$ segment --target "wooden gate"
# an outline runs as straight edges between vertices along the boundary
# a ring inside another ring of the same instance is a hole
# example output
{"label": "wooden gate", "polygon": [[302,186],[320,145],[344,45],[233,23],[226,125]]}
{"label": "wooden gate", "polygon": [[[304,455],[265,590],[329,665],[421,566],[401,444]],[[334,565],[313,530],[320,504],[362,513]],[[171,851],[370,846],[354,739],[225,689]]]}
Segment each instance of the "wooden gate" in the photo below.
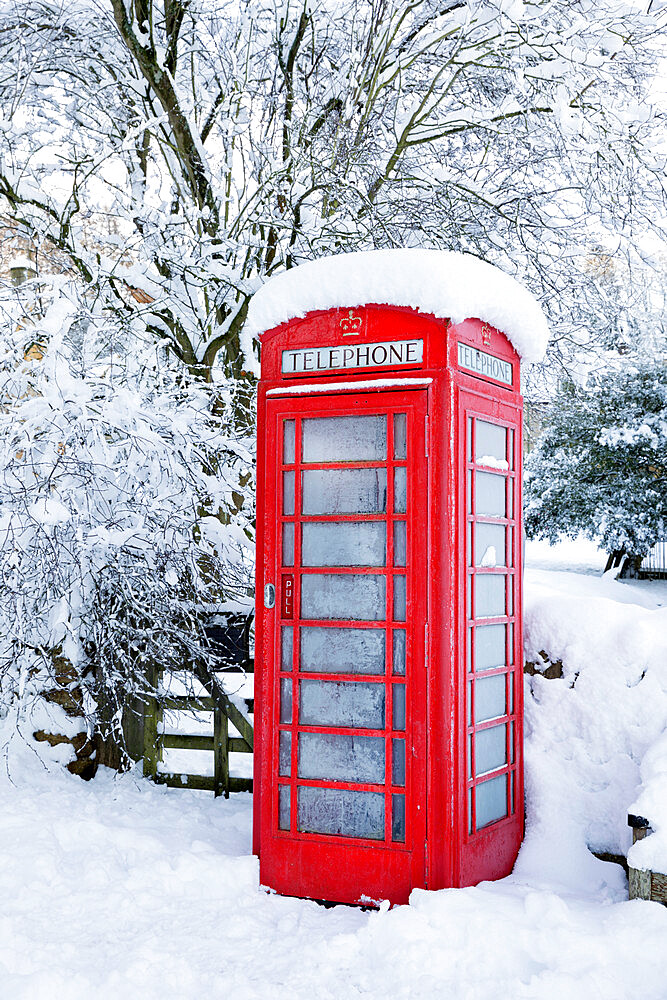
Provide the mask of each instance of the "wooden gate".
{"label": "wooden gate", "polygon": [[[229,796],[229,792],[252,791],[252,778],[230,776],[230,753],[253,753],[253,726],[221,686],[215,675],[198,671],[193,676],[193,680],[198,681],[205,693],[190,693],[182,695],[159,694],[149,700],[144,715],[144,775],[152,778],[155,782],[177,788],[212,790],[215,796]],[[213,753],[213,775],[205,775],[174,771],[160,770],[159,766],[163,759],[164,750],[170,749],[209,751]],[[165,712],[213,712],[212,734],[164,733],[164,716]],[[162,685],[162,672],[154,667],[150,679],[152,689],[158,693]],[[245,708],[250,715],[254,711],[253,699],[245,697]],[[241,670],[228,668],[224,672],[241,674]],[[246,666],[246,672],[251,672],[253,667],[251,660]]]}

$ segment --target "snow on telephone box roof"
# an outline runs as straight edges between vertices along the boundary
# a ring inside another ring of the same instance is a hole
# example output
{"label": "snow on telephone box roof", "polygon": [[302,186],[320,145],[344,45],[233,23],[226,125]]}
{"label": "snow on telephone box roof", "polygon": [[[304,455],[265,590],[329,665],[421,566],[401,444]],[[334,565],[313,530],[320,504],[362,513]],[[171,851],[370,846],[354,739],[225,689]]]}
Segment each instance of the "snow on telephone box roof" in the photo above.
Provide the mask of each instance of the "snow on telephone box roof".
{"label": "snow on telephone box roof", "polygon": [[458,323],[471,318],[482,320],[505,334],[524,361],[537,362],[544,357],[549,337],[547,320],[537,300],[523,285],[497,267],[470,255],[456,252],[414,248],[362,251],[324,257],[301,264],[270,279],[251,299],[244,336],[253,337],[312,311],[376,304],[408,307]]}

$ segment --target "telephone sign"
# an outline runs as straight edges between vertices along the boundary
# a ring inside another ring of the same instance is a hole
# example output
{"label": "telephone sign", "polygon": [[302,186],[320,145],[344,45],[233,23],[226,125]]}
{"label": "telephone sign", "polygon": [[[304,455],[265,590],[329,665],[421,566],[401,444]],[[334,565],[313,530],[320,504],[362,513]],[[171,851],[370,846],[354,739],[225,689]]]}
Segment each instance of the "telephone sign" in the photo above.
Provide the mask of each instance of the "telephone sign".
{"label": "telephone sign", "polygon": [[[260,857],[260,883],[281,893],[349,903],[406,902],[412,889],[470,885],[510,873],[523,832],[521,560],[521,411],[518,355],[503,333],[474,318],[457,324],[396,306],[368,305],[317,312],[264,333],[258,408],[258,478],[254,848]],[[268,586],[277,589],[275,604],[263,599]]]}

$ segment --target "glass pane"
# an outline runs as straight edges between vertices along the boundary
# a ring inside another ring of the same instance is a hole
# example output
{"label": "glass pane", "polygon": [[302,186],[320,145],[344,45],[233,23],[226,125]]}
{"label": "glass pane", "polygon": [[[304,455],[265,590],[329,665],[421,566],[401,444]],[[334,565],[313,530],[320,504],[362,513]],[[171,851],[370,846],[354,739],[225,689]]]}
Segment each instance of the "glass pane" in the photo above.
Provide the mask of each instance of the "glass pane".
{"label": "glass pane", "polygon": [[515,760],[515,726],[513,722],[510,725],[510,763],[513,764]]}
{"label": "glass pane", "polygon": [[467,446],[466,453],[468,462],[472,460],[472,426],[473,422],[471,417],[467,417]]}
{"label": "glass pane", "polygon": [[301,655],[300,670],[322,673],[384,674],[385,669],[385,659],[386,637],[384,629],[330,628],[304,626],[301,630]]}
{"label": "glass pane", "polygon": [[293,626],[283,626],[281,630],[281,669],[284,671],[291,671],[293,659]]}
{"label": "glass pane", "polygon": [[294,514],[295,506],[295,472],[293,471],[283,472],[283,514],[288,515]]}
{"label": "glass pane", "polygon": [[394,566],[406,566],[406,522],[402,521],[395,521],[393,527]]}
{"label": "glass pane", "polygon": [[312,522],[304,523],[302,529],[302,566],[368,566],[377,567],[386,565],[386,527],[384,522]]}
{"label": "glass pane", "polygon": [[392,784],[399,786],[405,785],[405,766],[406,762],[405,753],[405,740],[393,738],[392,743]]}
{"label": "glass pane", "polygon": [[504,774],[481,783],[475,787],[476,815],[476,825],[478,830],[506,816],[507,812],[507,775]]}
{"label": "glass pane", "polygon": [[301,786],[297,790],[297,829],[301,832],[306,832],[384,840],[384,795],[380,793],[338,789]]}
{"label": "glass pane", "polygon": [[477,679],[475,683],[475,724],[506,715],[506,674],[498,674],[490,677]]}
{"label": "glass pane", "polygon": [[489,568],[506,565],[506,530],[504,525],[491,524],[476,522],[474,528],[475,547],[474,551],[475,565]]}
{"label": "glass pane", "polygon": [[393,729],[399,731],[405,731],[406,712],[405,684],[393,684]]}
{"label": "glass pane", "polygon": [[290,825],[291,799],[290,789],[290,785],[279,785],[279,830],[290,830]]}
{"label": "glass pane", "polygon": [[407,507],[407,471],[405,467],[397,467],[394,471],[394,512],[399,513],[406,513]]}
{"label": "glass pane", "polygon": [[476,513],[489,516],[505,517],[506,506],[505,502],[506,490],[506,480],[504,476],[485,472],[475,472],[476,503]]}
{"label": "glass pane", "polygon": [[386,590],[385,577],[378,575],[344,574],[315,574],[302,576],[302,593],[301,614],[304,619],[327,620],[358,620],[379,621],[385,619],[385,594]]}
{"label": "glass pane", "polygon": [[280,731],[279,736],[279,776],[290,776],[291,772],[291,733],[286,731]]}
{"label": "glass pane", "polygon": [[505,600],[505,575],[477,574],[475,578],[475,618],[494,617],[500,617],[506,615]]}
{"label": "glass pane", "polygon": [[321,733],[300,733],[298,740],[298,776],[302,778],[377,784],[385,784],[385,742],[383,737],[375,737]]}
{"label": "glass pane", "polygon": [[508,460],[510,469],[513,470],[514,468],[514,429],[508,429],[509,446],[508,451]]}
{"label": "glass pane", "polygon": [[282,538],[283,566],[294,566],[294,523],[290,522],[283,524]]}
{"label": "glass pane", "polygon": [[383,684],[358,682],[319,680],[301,680],[300,687],[299,719],[302,725],[327,726],[342,728],[383,729],[385,722],[385,689]]}
{"label": "glass pane", "polygon": [[280,704],[280,714],[279,719],[280,723],[291,723],[292,719],[292,680],[289,678],[282,678],[280,684],[281,695]]}
{"label": "glass pane", "polygon": [[394,459],[406,459],[407,455],[407,415],[404,413],[395,413],[394,418]]}
{"label": "glass pane", "polygon": [[393,675],[405,675],[406,665],[406,632],[402,629],[395,629],[393,635]]}
{"label": "glass pane", "polygon": [[295,420],[284,420],[283,455],[283,464],[290,464],[294,463],[295,457]]}
{"label": "glass pane", "polygon": [[484,464],[485,459],[491,459],[487,464],[493,465],[497,461],[506,462],[507,458],[506,441],[506,428],[477,419],[476,423],[475,446],[475,460]]}
{"label": "glass pane", "polygon": [[302,454],[304,462],[323,462],[334,461],[338,462],[386,460],[386,415],[374,415],[362,416],[354,415],[322,418],[307,418],[302,421]]}
{"label": "glass pane", "polygon": [[401,794],[392,794],[392,840],[399,843],[405,843],[405,796]]}
{"label": "glass pane", "polygon": [[478,626],[475,630],[475,666],[476,672],[505,664],[505,632],[506,626],[502,624]]}
{"label": "glass pane", "polygon": [[506,744],[506,732],[507,728],[505,724],[475,732],[475,770],[478,775],[497,769],[507,763]]}
{"label": "glass pane", "polygon": [[396,575],[393,581],[393,617],[395,621],[406,621],[406,577],[403,575]]}
{"label": "glass pane", "polygon": [[302,505],[303,513],[309,515],[369,513],[383,513],[386,509],[386,469],[360,469],[307,470],[302,473]]}

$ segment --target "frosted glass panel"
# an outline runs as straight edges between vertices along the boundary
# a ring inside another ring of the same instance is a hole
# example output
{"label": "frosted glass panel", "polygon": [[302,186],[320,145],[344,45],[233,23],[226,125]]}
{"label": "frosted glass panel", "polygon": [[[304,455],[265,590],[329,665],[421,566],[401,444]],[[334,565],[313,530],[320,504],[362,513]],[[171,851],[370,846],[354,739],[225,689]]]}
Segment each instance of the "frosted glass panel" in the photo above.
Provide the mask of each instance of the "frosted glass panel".
{"label": "frosted glass panel", "polygon": [[394,511],[397,513],[406,513],[407,507],[407,471],[405,467],[397,467],[394,471]]}
{"label": "frosted glass panel", "polygon": [[481,783],[475,787],[476,817],[476,825],[478,829],[507,816],[507,775],[504,774]]}
{"label": "frosted glass panel", "polygon": [[294,523],[290,522],[283,524],[283,544],[282,548],[283,556],[283,566],[294,566]]}
{"label": "frosted glass panel", "polygon": [[475,618],[494,617],[500,617],[506,615],[505,602],[505,582],[506,578],[504,575],[479,574],[475,576]]}
{"label": "frosted glass panel", "polygon": [[496,769],[507,763],[506,746],[506,724],[475,732],[475,766],[476,776]]}
{"label": "frosted glass panel", "polygon": [[396,575],[393,581],[393,617],[395,621],[406,621],[406,577],[403,575]]}
{"label": "frosted glass panel", "polygon": [[302,778],[375,784],[385,784],[385,742],[383,737],[375,737],[321,733],[300,733],[298,741],[298,776]]}
{"label": "frosted glass panel", "polygon": [[283,626],[281,630],[281,669],[284,671],[291,671],[293,659],[293,626]]}
{"label": "frosted glass panel", "polygon": [[292,680],[289,678],[282,678],[280,684],[280,689],[281,693],[280,702],[280,714],[279,718],[281,723],[291,723],[292,719]]}
{"label": "frosted glass panel", "polygon": [[407,415],[403,413],[395,413],[394,418],[394,458],[399,460],[407,458]]}
{"label": "frosted glass panel", "polygon": [[303,524],[302,545],[302,565],[307,566],[368,566],[377,567],[386,565],[386,526],[384,522],[354,522],[350,521],[336,522],[308,522]]}
{"label": "frosted glass panel", "polygon": [[475,539],[474,554],[475,565],[489,568],[506,565],[506,528],[502,525],[477,522],[474,526]]}
{"label": "frosted glass panel", "polygon": [[491,458],[502,461],[507,459],[506,443],[506,428],[477,419],[476,424],[475,447],[475,460],[479,461],[484,458]]}
{"label": "frosted glass panel", "polygon": [[291,797],[289,785],[279,785],[279,830],[290,830],[290,815]]}
{"label": "frosted glass panel", "polygon": [[381,840],[384,839],[384,795],[380,793],[304,786],[297,789],[297,829],[301,832],[306,832]]}
{"label": "frosted glass panel", "polygon": [[386,459],[386,434],[387,418],[383,415],[307,418],[302,421],[302,454],[304,462],[326,462],[369,461]]}
{"label": "frosted glass panel", "polygon": [[290,776],[291,770],[291,733],[286,731],[280,731],[279,736],[279,776]]}
{"label": "frosted glass panel", "polygon": [[295,420],[284,420],[284,427],[283,452],[283,460],[284,464],[290,464],[294,463],[295,457]]}
{"label": "frosted glass panel", "polygon": [[405,784],[405,740],[401,739],[392,739],[392,782],[394,785],[401,786]]}
{"label": "frosted glass panel", "polygon": [[393,684],[393,729],[399,731],[405,731],[406,710],[405,684]]}
{"label": "frosted glass panel", "polygon": [[301,630],[301,650],[300,667],[302,671],[340,673],[383,674],[385,669],[385,654],[386,638],[384,629],[328,628],[303,626]]}
{"label": "frosted glass panel", "polygon": [[506,674],[498,674],[490,677],[477,679],[475,683],[475,706],[474,719],[475,723],[486,721],[506,714]]}
{"label": "frosted glass panel", "polygon": [[295,494],[295,471],[283,472],[283,514],[288,515],[294,514]]}
{"label": "frosted glass panel", "polygon": [[385,619],[385,577],[378,575],[346,574],[312,574],[302,576],[301,614],[304,619],[355,620],[379,621]]}
{"label": "frosted glass panel", "polygon": [[393,527],[394,566],[406,566],[406,521],[395,521]]}
{"label": "frosted glass panel", "polygon": [[505,501],[506,495],[506,481],[505,476],[482,472],[475,472],[476,503],[476,513],[489,516],[505,517],[506,505]]}
{"label": "frosted glass panel", "polygon": [[493,667],[505,665],[505,632],[506,626],[502,624],[489,625],[479,626],[475,629],[475,669],[479,671]]}
{"label": "frosted glass panel", "polygon": [[385,691],[383,683],[373,683],[320,680],[301,680],[300,687],[299,719],[302,725],[329,726],[343,728],[384,729],[385,713]]}
{"label": "frosted glass panel", "polygon": [[381,513],[386,510],[386,469],[370,469],[305,470],[302,474],[302,509],[304,514],[311,515],[332,514]]}
{"label": "frosted glass panel", "polygon": [[401,794],[392,794],[392,840],[401,843],[405,843],[405,796]]}
{"label": "frosted glass panel", "polygon": [[405,675],[406,655],[406,633],[404,629],[395,629],[393,635],[393,675]]}

